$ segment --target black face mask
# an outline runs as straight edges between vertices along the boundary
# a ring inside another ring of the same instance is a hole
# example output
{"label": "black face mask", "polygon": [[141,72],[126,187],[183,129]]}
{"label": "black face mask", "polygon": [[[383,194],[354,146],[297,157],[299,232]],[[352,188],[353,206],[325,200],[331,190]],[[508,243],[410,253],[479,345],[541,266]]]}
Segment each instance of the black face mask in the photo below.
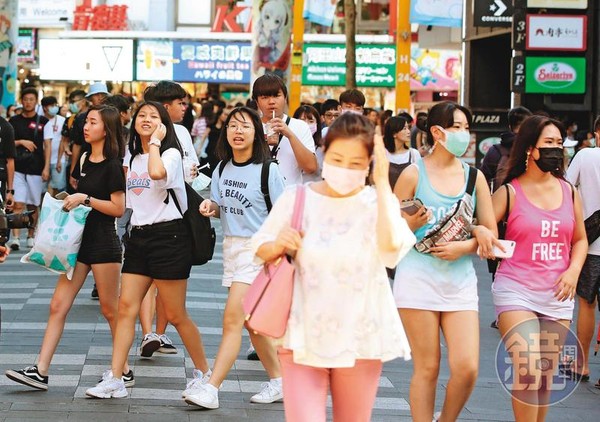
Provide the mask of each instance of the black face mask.
{"label": "black face mask", "polygon": [[549,147],[539,148],[535,147],[539,151],[540,159],[534,160],[539,169],[544,172],[549,172],[561,169],[564,164],[564,155],[563,148],[557,147]]}

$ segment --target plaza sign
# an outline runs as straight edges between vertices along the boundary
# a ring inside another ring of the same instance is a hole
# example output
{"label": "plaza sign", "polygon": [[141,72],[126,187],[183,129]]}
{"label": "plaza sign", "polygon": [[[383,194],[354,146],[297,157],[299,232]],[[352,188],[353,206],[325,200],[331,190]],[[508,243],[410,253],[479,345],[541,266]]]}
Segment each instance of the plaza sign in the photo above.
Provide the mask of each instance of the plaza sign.
{"label": "plaza sign", "polygon": [[583,15],[578,16],[570,15],[536,15],[527,14],[527,23],[526,50],[549,50],[572,51],[585,51],[587,47],[586,43],[587,37],[587,16]]}
{"label": "plaza sign", "polygon": [[[302,85],[344,86],[346,82],[346,47],[342,44],[304,44],[303,48],[304,58],[304,64],[302,72]],[[358,86],[395,87],[395,46],[389,45],[359,45],[356,49],[356,80]]]}
{"label": "plaza sign", "polygon": [[588,0],[527,0],[527,8],[550,8],[573,9],[586,9],[588,6]]}
{"label": "plaza sign", "polygon": [[525,61],[526,80],[525,89],[526,93],[559,94],[580,94],[585,93],[586,83],[585,75],[586,73],[586,59],[582,57],[573,58],[561,57],[526,57]]}

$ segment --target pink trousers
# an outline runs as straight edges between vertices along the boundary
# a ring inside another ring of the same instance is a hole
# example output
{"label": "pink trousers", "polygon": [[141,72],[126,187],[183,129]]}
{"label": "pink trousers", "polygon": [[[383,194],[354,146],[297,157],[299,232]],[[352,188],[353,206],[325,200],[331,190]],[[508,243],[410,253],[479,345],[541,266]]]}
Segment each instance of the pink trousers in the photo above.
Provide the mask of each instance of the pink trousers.
{"label": "pink trousers", "polygon": [[382,362],[378,360],[357,360],[355,366],[350,368],[319,368],[293,363],[292,350],[280,349],[279,354],[283,380],[284,404],[286,422],[326,422],[326,404],[328,391],[330,387],[333,407],[333,420],[341,422],[367,422],[371,420],[371,415],[375,400],[382,368]]}

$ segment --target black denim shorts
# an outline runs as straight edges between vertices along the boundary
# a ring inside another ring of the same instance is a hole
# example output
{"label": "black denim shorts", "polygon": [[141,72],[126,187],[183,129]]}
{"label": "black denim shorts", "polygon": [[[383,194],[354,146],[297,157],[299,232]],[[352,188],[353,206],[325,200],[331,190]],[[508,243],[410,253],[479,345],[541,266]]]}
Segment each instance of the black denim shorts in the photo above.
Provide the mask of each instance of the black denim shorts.
{"label": "black denim shorts", "polygon": [[191,247],[191,239],[187,227],[181,219],[144,226],[132,226],[130,234],[125,247],[124,260],[122,273],[138,274],[161,280],[179,280],[189,278],[192,264]]}

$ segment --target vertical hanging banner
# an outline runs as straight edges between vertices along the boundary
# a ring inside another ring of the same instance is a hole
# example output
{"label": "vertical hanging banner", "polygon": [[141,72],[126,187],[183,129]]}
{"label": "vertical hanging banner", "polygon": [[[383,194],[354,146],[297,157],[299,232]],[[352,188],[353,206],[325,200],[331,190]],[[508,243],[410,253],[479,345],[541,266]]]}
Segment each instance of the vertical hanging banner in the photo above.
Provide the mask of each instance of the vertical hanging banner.
{"label": "vertical hanging banner", "polygon": [[426,25],[449,27],[462,27],[462,22],[463,0],[411,0],[410,22]]}
{"label": "vertical hanging banner", "polygon": [[17,6],[18,0],[6,0],[0,2],[0,103],[5,110],[10,105],[15,103],[17,56],[15,53],[15,47],[17,44],[18,35]]}
{"label": "vertical hanging banner", "polygon": [[252,46],[253,54],[251,82],[266,73],[272,73],[277,74],[289,85],[289,78],[291,55],[292,5],[291,0],[262,0],[253,2]]}

